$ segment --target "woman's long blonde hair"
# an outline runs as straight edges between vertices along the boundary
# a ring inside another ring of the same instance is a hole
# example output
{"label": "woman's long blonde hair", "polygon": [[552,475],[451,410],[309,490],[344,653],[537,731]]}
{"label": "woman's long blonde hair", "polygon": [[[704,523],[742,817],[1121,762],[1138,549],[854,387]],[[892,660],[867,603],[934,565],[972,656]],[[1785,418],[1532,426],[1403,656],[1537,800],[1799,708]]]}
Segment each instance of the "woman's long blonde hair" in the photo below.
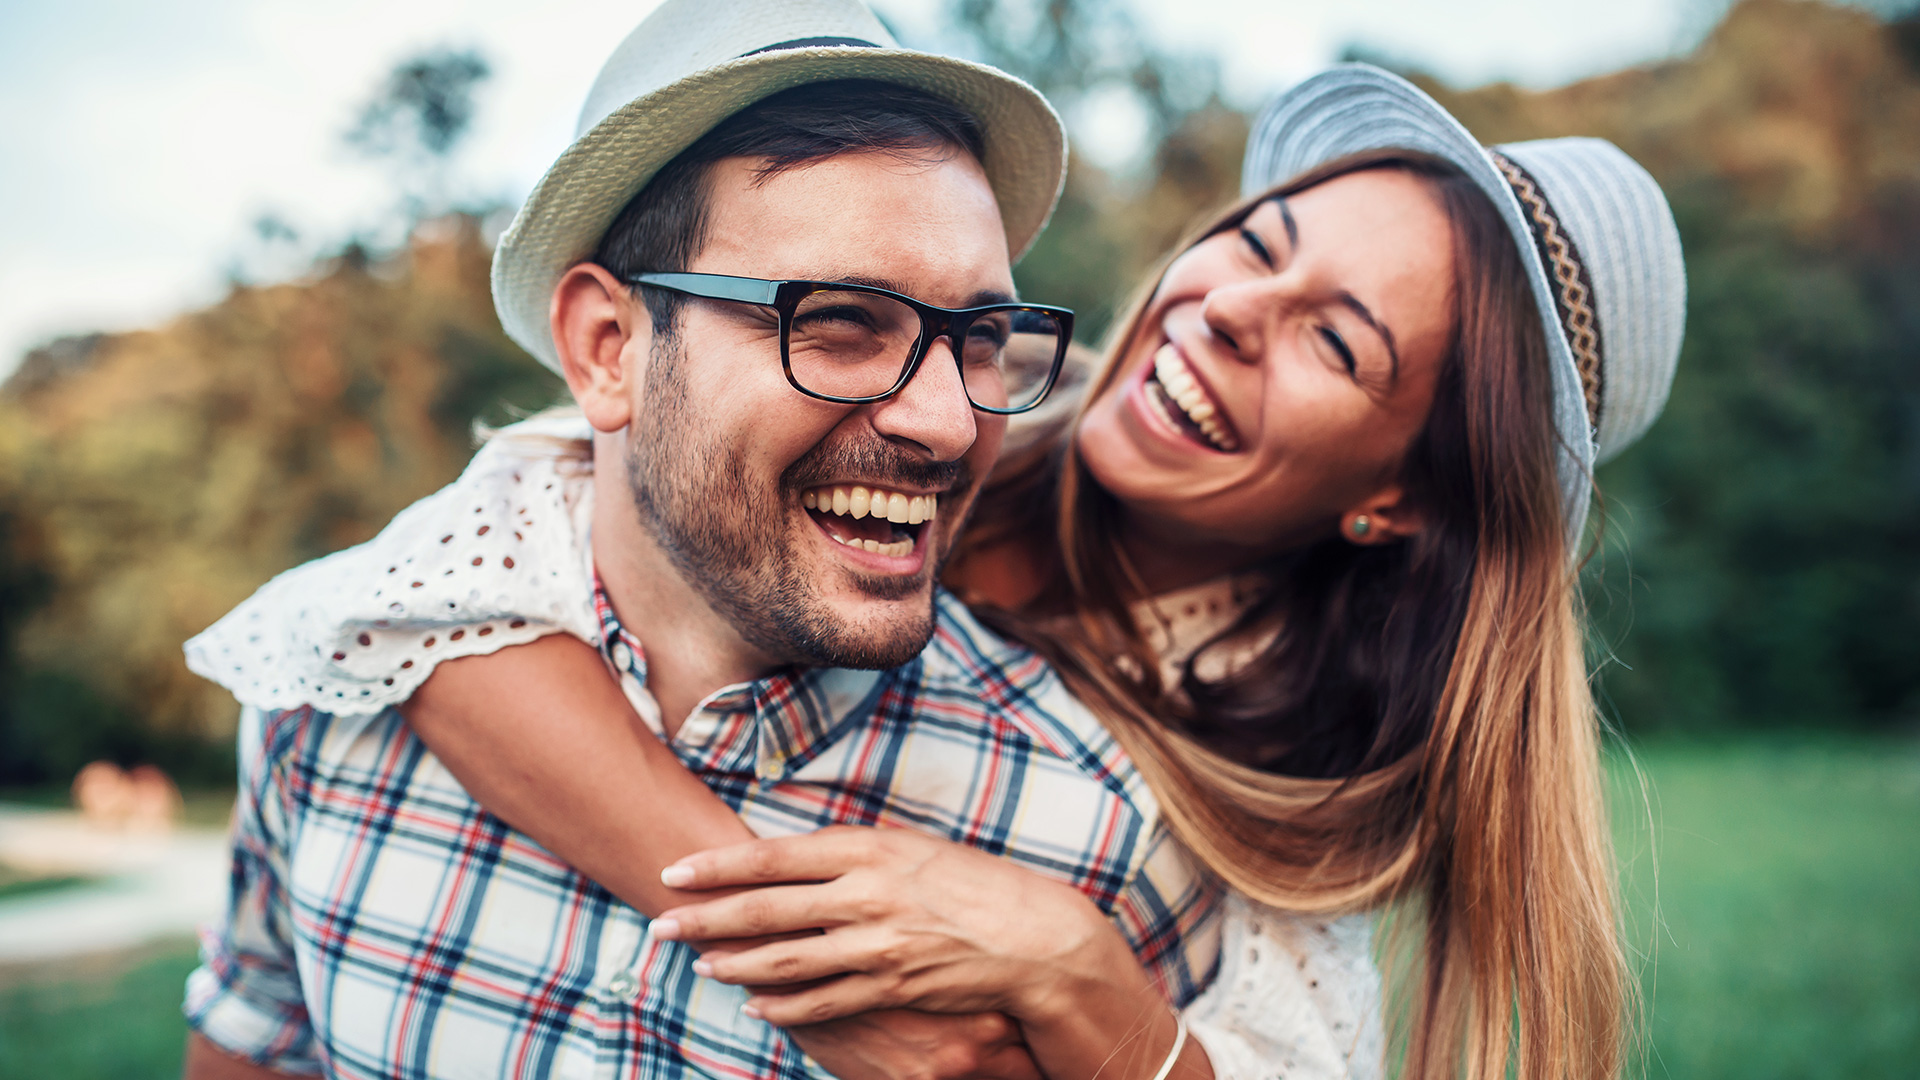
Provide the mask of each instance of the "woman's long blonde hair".
{"label": "woman's long blonde hair", "polygon": [[[1261,202],[1363,168],[1400,168],[1425,179],[1452,219],[1457,273],[1455,335],[1425,431],[1410,453],[1401,481],[1429,518],[1423,533],[1399,544],[1364,549],[1336,539],[1271,560],[1268,592],[1221,640],[1270,640],[1256,661],[1222,680],[1201,680],[1189,662],[1177,698],[1169,699],[1155,674],[1159,664],[1127,612],[1143,593],[1119,543],[1121,508],[1090,476],[1069,436],[1079,418],[997,471],[965,548],[974,551],[1054,524],[1059,535],[1053,604],[1079,613],[1067,631],[1039,632],[1027,618],[996,622],[1038,646],[1130,752],[1179,838],[1226,883],[1260,903],[1320,913],[1387,907],[1398,930],[1415,927],[1418,948],[1389,950],[1388,981],[1404,1078],[1603,1080],[1620,1071],[1632,991],[1616,921],[1614,869],[1601,789],[1598,721],[1586,678],[1577,584],[1563,538],[1545,339],[1514,243],[1484,196],[1450,165],[1397,151],[1344,159],[1231,209],[1193,239],[1234,227]],[[1081,409],[1112,383],[1153,292],[1146,288],[1119,321]]]}

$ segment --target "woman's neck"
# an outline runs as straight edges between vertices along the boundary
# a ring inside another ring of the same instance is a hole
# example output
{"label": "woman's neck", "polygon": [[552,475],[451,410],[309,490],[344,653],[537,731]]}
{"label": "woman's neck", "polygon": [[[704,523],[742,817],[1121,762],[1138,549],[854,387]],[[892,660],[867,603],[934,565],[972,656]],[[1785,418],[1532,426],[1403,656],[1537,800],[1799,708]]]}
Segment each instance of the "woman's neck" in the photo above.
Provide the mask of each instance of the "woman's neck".
{"label": "woman's neck", "polygon": [[1262,554],[1241,544],[1195,537],[1190,528],[1165,524],[1135,513],[1124,513],[1119,525],[1122,550],[1148,595],[1153,596],[1190,586],[1248,568],[1260,560]]}

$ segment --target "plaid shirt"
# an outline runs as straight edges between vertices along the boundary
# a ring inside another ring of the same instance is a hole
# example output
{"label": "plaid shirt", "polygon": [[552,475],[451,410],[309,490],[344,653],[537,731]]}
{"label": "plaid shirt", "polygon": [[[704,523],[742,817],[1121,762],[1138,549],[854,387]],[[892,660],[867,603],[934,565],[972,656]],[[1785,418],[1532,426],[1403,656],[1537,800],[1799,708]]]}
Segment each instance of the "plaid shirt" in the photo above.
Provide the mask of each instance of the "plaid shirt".
{"label": "plaid shirt", "polygon": [[[653,938],[647,919],[478,806],[392,710],[359,722],[305,709],[243,713],[230,901],[224,922],[204,933],[202,966],[190,976],[186,1011],[193,1027],[223,1049],[278,1069],[353,1077],[825,1077],[781,1030],[740,1015],[746,991],[694,976],[689,947]],[[706,698],[669,742],[680,758],[761,835],[793,834],[837,823],[909,827],[984,849],[1079,887],[1107,912],[1173,1000],[1184,1006],[1210,978],[1218,958],[1218,895],[1159,821],[1155,802],[1118,746],[1039,659],[983,630],[954,598],[940,594],[935,639],[919,659],[892,671],[810,670],[729,686]],[[598,594],[604,652],[632,694],[645,696],[646,654]]]}

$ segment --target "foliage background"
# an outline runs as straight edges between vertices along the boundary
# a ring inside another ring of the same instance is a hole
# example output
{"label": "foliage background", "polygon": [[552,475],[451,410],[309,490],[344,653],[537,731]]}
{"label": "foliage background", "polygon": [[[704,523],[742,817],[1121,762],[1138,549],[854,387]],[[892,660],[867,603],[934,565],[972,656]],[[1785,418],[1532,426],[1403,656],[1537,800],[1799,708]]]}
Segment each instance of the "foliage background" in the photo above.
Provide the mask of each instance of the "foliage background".
{"label": "foliage background", "polygon": [[[1607,525],[1587,575],[1602,682],[1613,716],[1627,731],[1699,733],[1750,727],[1910,728],[1920,713],[1920,320],[1920,21],[1795,0],[1746,0],[1689,56],[1538,93],[1503,84],[1461,90],[1416,77],[1488,141],[1570,134],[1607,136],[1644,163],[1671,193],[1683,233],[1691,285],[1687,342],[1668,412],[1640,444],[1600,471]],[[33,352],[0,390],[0,783],[62,782],[91,757],[157,761],[191,778],[223,778],[235,706],[182,666],[179,644],[279,570],[367,537],[409,501],[452,479],[471,451],[470,424],[554,400],[560,386],[501,335],[486,292],[485,207],[446,208],[435,170],[471,115],[464,90],[487,75],[484,59],[449,54],[401,68],[370,102],[355,140],[394,167],[400,212],[419,222],[399,251],[348,245],[295,282],[236,286],[222,302],[148,331],[61,339]],[[1075,306],[1090,340],[1161,252],[1199,215],[1233,197],[1249,118],[1223,102],[1212,62],[1155,49],[1118,7],[1086,1],[953,0],[948,15],[971,52],[1030,78],[1063,106],[1115,85],[1134,93],[1152,121],[1150,160],[1115,174],[1075,159],[1060,212],[1017,276],[1026,295]]]}
{"label": "foliage background", "polygon": [[[1744,0],[1691,55],[1539,93],[1503,84],[1459,89],[1410,71],[1486,141],[1575,134],[1610,137],[1650,168],[1674,200],[1691,278],[1687,340],[1669,408],[1645,439],[1599,473],[1607,511],[1586,576],[1596,666],[1611,716],[1629,735],[1610,757],[1628,929],[1649,1002],[1636,1076],[1768,1078],[1911,1076],[1920,1045],[1920,742],[1920,320],[1920,19],[1794,0]],[[230,784],[232,700],[184,670],[179,645],[281,569],[369,537],[400,508],[453,477],[472,451],[471,424],[547,404],[561,387],[500,333],[487,292],[488,230],[500,207],[450,205],[449,149],[466,129],[485,58],[445,52],[403,63],[372,95],[348,143],[392,175],[396,218],[412,230],[395,250],[348,242],[295,281],[236,284],[222,302],[146,331],[61,339],[33,352],[0,389],[0,785],[64,785],[85,760],[156,761],[190,784]],[[1075,306],[1089,341],[1177,235],[1235,192],[1249,118],[1223,101],[1212,61],[1159,48],[1117,6],[1092,0],[947,0],[953,35],[927,45],[999,63],[1041,86],[1063,108],[1118,87],[1141,103],[1152,149],[1137,167],[1106,171],[1076,157],[1054,223],[1016,274],[1026,295]],[[178,998],[193,946],[175,940],[146,950],[0,971],[0,1077],[176,1076],[183,1029]]]}

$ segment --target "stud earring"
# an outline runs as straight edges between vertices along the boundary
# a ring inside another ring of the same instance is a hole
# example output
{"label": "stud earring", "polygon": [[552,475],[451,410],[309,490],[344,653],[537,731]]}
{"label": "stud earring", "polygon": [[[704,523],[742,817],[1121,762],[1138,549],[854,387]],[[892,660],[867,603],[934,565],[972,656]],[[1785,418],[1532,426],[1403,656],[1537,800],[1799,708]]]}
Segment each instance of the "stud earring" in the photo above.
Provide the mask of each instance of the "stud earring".
{"label": "stud earring", "polygon": [[1372,528],[1369,517],[1363,515],[1357,515],[1350,525],[1351,534],[1357,539],[1366,537]]}

